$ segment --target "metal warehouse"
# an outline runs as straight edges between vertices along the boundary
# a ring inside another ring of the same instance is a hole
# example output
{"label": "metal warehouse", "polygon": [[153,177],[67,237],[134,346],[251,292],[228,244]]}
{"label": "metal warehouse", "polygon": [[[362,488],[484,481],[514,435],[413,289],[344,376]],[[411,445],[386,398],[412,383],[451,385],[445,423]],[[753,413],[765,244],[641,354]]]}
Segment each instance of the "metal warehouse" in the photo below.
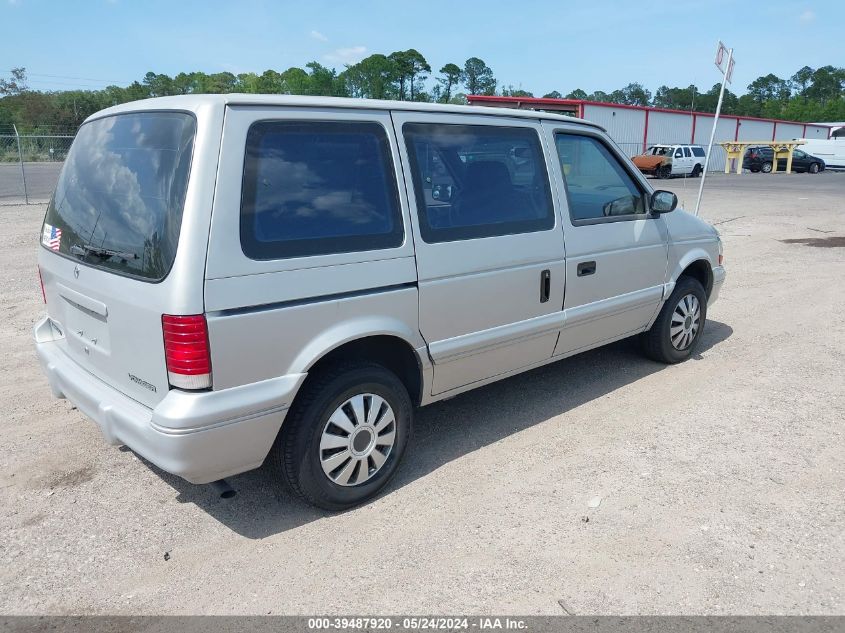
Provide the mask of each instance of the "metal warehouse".
{"label": "metal warehouse", "polygon": [[[710,113],[569,99],[513,97],[468,95],[469,104],[499,107],[506,107],[554,112],[580,117],[602,125],[619,146],[631,157],[642,152],[650,145],[687,143],[707,146],[715,114]],[[828,139],[831,127],[826,125],[733,115],[720,115],[709,166],[711,170],[724,170],[726,156],[724,150],[716,144],[723,141],[785,141],[801,138]]]}

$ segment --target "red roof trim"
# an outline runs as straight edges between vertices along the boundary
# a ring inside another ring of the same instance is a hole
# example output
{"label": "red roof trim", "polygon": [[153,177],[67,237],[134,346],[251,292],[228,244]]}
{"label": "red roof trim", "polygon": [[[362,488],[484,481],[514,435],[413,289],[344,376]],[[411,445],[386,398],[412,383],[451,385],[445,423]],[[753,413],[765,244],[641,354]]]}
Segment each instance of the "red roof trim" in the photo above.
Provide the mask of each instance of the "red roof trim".
{"label": "red roof trim", "polygon": [[[673,109],[651,106],[643,106],[593,101],[589,100],[517,97],[478,95],[467,95],[467,99],[470,105],[478,104],[483,105],[487,103],[504,103],[542,105],[567,105],[578,107],[582,113],[585,105],[656,112],[715,117],[714,113]],[[722,114],[719,117],[724,118],[803,125],[803,122],[740,115]],[[832,126],[808,124],[812,126],[831,129]]]}

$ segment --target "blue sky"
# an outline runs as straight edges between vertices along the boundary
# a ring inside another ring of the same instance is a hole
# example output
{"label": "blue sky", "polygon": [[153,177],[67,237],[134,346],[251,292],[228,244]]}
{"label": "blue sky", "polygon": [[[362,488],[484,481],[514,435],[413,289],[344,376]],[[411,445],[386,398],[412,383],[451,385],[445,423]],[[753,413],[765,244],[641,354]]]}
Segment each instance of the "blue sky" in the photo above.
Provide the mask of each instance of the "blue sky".
{"label": "blue sky", "polygon": [[4,76],[12,66],[26,66],[33,89],[101,88],[110,83],[125,85],[151,71],[173,75],[181,71],[234,72],[281,70],[316,60],[339,70],[371,53],[418,48],[435,71],[447,62],[461,63],[470,56],[479,56],[491,66],[500,84],[512,84],[540,95],[555,89],[565,94],[575,88],[610,91],[637,80],[653,91],[661,84],[685,86],[693,83],[706,90],[720,79],[712,61],[718,39],[735,48],[736,66],[732,89],[740,94],[755,77],[771,72],[787,78],[802,66],[845,65],[842,25],[843,1],[758,0],[584,1],[580,2],[527,0],[509,2],[464,0],[405,2],[401,0],[356,0],[352,1],[188,0],[0,0],[0,59]]}

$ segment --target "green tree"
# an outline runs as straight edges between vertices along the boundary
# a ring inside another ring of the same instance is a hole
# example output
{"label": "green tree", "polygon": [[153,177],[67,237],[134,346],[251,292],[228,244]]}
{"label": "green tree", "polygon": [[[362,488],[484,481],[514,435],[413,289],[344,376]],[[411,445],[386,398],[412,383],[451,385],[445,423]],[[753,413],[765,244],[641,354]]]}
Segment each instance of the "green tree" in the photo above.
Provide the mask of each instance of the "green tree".
{"label": "green tree", "polygon": [[583,90],[579,88],[572,91],[566,95],[566,98],[569,99],[586,100],[590,98],[590,95]]}
{"label": "green tree", "polygon": [[382,54],[374,54],[347,68],[342,75],[347,91],[350,96],[361,98],[388,99],[395,96],[395,84],[397,80],[397,73],[394,61]]}
{"label": "green tree", "polygon": [[277,81],[277,90],[279,94],[284,94],[303,95],[312,94],[311,77],[306,71],[298,67],[292,67],[279,74],[277,78],[273,75],[268,75],[268,71],[264,73],[263,77],[273,81]]}
{"label": "green tree", "polygon": [[509,85],[502,88],[501,96],[520,97],[533,97],[534,95],[530,92],[521,89],[514,88],[513,85]]}
{"label": "green tree", "polygon": [[561,93],[559,91],[555,90],[550,92],[543,95],[543,98],[548,98],[559,99],[563,98]]}
{"label": "green tree", "polygon": [[149,96],[154,97],[165,96],[174,94],[173,81],[167,74],[157,74],[151,71],[145,74],[143,82],[149,91]]}
{"label": "green tree", "polygon": [[441,85],[436,87],[443,87],[438,101],[447,102],[451,99],[453,89],[458,86],[462,79],[462,71],[460,67],[453,63],[446,63],[439,71],[442,76],[436,80]]}
{"label": "green tree", "polygon": [[807,88],[806,93],[809,98],[817,102],[823,107],[830,101],[838,99],[843,93],[843,86],[845,83],[845,69],[833,67],[829,65],[816,69],[812,75],[812,85]]}
{"label": "green tree", "polygon": [[11,76],[9,80],[0,79],[0,95],[15,95],[28,90],[26,74],[26,69],[23,67],[17,67],[10,70]]}
{"label": "green tree", "polygon": [[465,87],[470,95],[494,95],[497,83],[492,70],[484,61],[476,57],[470,57],[465,63],[462,75]]}
{"label": "green tree", "polygon": [[310,80],[307,94],[326,96],[347,96],[347,92],[343,80],[340,80],[335,70],[323,66],[315,61],[306,64],[306,68],[310,70]]}
{"label": "green tree", "polygon": [[622,99],[621,103],[632,105],[646,106],[649,105],[652,96],[650,91],[645,88],[639,83],[630,83],[622,89]]}
{"label": "green tree", "polygon": [[793,74],[790,80],[792,90],[799,95],[806,97],[807,88],[812,84],[814,69],[808,66],[804,66]]}
{"label": "green tree", "polygon": [[748,93],[754,101],[761,103],[769,101],[774,101],[787,102],[791,95],[789,82],[771,73],[756,79],[747,87]]}

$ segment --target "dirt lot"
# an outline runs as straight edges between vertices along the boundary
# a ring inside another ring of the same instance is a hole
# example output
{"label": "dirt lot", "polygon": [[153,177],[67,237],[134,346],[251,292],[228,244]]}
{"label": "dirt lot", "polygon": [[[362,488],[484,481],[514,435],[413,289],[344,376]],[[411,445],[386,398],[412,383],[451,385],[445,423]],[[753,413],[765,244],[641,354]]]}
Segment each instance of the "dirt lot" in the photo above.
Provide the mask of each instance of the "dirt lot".
{"label": "dirt lot", "polygon": [[[845,614],[845,404],[845,320],[841,319],[845,269],[845,173],[817,175],[712,177],[702,214],[723,232],[729,275],[720,300],[711,310],[700,355],[680,366],[666,367],[641,359],[628,341],[594,351],[419,411],[414,439],[395,482],[373,503],[337,516],[313,510],[274,488],[262,470],[231,479],[240,494],[229,502],[147,465],[131,453],[104,445],[94,426],[67,402],[52,399],[35,359],[29,331],[42,309],[34,262],[43,206],[0,207],[3,366],[0,370],[0,558],[0,613],[474,613],[563,614],[563,607],[577,614]],[[660,181],[693,207],[698,181]]]}

